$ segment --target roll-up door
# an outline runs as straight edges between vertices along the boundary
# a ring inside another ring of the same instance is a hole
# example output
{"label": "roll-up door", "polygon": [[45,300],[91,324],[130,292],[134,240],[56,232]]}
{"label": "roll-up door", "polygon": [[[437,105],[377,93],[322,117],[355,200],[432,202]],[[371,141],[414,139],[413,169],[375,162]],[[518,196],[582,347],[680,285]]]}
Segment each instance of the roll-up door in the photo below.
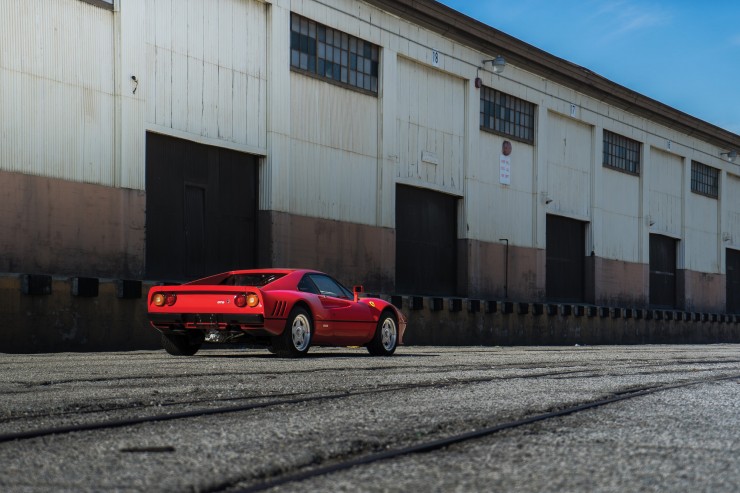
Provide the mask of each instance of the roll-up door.
{"label": "roll-up door", "polygon": [[650,305],[659,308],[674,308],[676,304],[676,269],[677,241],[676,239],[660,235],[650,235],[650,272],[649,301]]}
{"label": "roll-up door", "polygon": [[398,185],[396,200],[396,291],[400,293],[448,296],[457,294],[457,197],[420,188]]}
{"label": "roll-up door", "polygon": [[582,302],[584,298],[585,274],[585,223],[576,220],[548,214],[546,225],[546,296],[549,301]]}
{"label": "roll-up door", "polygon": [[740,313],[740,251],[727,249],[726,252],[726,309],[727,313]]}
{"label": "roll-up door", "polygon": [[175,280],[188,280],[232,269],[256,267],[256,256],[258,166],[256,157],[231,150],[201,144],[158,134],[148,133],[146,145],[146,181],[147,203],[146,232],[146,270],[148,279]]}

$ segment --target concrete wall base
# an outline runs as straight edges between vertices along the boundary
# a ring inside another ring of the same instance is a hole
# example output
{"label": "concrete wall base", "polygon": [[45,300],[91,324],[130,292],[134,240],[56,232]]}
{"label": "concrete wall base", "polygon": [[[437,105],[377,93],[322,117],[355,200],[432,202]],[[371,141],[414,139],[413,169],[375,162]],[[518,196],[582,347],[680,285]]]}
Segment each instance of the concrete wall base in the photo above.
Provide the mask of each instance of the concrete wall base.
{"label": "concrete wall base", "polygon": [[409,321],[404,343],[410,345],[577,345],[686,344],[740,343],[740,316],[715,313],[700,313],[666,310],[625,309],[605,306],[508,302],[447,298],[395,297],[389,299],[397,306],[401,306]]}
{"label": "concrete wall base", "polygon": [[[740,315],[663,310],[630,309],[590,305],[550,304],[456,298],[437,298],[410,296],[382,296],[401,308],[409,320],[405,341],[406,345],[434,345],[457,346],[480,345],[551,345],[676,344],[740,343]],[[74,278],[46,278],[47,284],[29,283],[29,278],[19,274],[0,275],[0,316],[4,322],[0,330],[0,353],[18,353],[160,349],[159,334],[149,324],[146,314],[146,294],[153,283],[129,282],[107,279],[99,280],[96,293],[73,293]]]}
{"label": "concrete wall base", "polygon": [[2,322],[0,329],[0,352],[17,353],[80,351],[130,350],[159,348],[159,333],[149,325],[146,315],[146,294],[150,285],[142,284],[139,289],[140,297],[122,298],[118,295],[135,296],[138,281],[125,285],[126,293],[120,293],[124,285],[116,280],[99,280],[97,296],[74,296],[72,292],[73,278],[50,278],[50,291],[45,294],[23,294],[23,275],[0,275],[0,318]]}

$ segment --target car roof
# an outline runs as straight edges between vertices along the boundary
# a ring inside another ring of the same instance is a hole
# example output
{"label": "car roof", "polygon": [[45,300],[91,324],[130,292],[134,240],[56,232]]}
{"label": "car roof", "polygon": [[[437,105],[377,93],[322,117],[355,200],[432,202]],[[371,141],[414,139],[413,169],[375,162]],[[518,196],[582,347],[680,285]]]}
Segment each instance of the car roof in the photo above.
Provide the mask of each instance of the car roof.
{"label": "car roof", "polygon": [[323,273],[318,271],[310,269],[296,268],[263,268],[265,269],[253,268],[255,269],[235,270],[228,272],[231,274],[283,274],[287,275],[295,272],[302,273]]}

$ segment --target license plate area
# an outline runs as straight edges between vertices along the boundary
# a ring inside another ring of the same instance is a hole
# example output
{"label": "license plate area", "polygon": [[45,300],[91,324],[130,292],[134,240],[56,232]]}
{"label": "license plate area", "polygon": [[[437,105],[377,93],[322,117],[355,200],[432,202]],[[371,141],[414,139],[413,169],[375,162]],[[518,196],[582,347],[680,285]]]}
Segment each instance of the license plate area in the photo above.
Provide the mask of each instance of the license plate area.
{"label": "license plate area", "polygon": [[198,328],[202,328],[206,329],[211,328],[217,328],[222,324],[219,324],[218,317],[216,314],[188,314],[184,316],[184,320],[186,327]]}

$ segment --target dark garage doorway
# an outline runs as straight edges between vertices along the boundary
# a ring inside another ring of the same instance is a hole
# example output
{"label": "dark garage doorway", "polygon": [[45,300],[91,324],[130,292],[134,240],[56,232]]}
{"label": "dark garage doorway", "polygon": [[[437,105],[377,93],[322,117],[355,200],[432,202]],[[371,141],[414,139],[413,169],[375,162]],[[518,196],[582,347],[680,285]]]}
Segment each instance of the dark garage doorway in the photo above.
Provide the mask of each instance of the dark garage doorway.
{"label": "dark garage doorway", "polygon": [[740,313],[740,251],[736,250],[726,249],[726,313]]}
{"label": "dark garage doorway", "polygon": [[585,294],[585,222],[554,215],[547,215],[546,224],[546,298],[551,301],[572,302],[583,302]]}
{"label": "dark garage doorway", "polygon": [[649,304],[654,307],[659,308],[675,308],[676,304],[676,280],[677,240],[666,236],[650,234],[649,283]]}
{"label": "dark garage doorway", "polygon": [[179,281],[188,280],[232,269],[254,267],[256,263],[258,172],[257,158],[243,153],[152,133],[147,133],[146,150],[146,181],[147,203],[146,230],[146,278]]}
{"label": "dark garage doorway", "polygon": [[396,291],[402,293],[428,295],[448,296],[457,294],[457,197],[424,189],[401,185],[397,185],[396,192]]}

